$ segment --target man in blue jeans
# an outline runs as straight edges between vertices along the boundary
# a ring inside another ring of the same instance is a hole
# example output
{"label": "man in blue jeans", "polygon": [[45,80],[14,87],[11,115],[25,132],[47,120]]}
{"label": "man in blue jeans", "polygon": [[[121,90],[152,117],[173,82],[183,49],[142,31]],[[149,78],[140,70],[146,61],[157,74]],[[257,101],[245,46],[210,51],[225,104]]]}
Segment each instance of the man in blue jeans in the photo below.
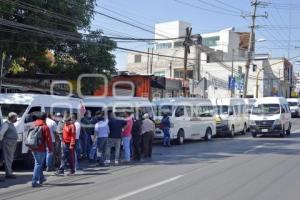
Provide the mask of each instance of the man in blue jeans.
{"label": "man in blue jeans", "polygon": [[31,149],[35,162],[33,173],[32,182],[32,187],[39,187],[46,180],[43,174],[43,165],[45,160],[46,154],[46,146],[50,154],[51,152],[52,154],[53,146],[52,140],[49,128],[46,124],[47,113],[40,113],[36,115],[37,119],[34,123],[34,126],[37,126],[41,127],[42,131],[42,142],[37,148]]}
{"label": "man in blue jeans", "polygon": [[97,146],[99,154],[100,154],[99,159],[99,165],[102,166],[103,166],[106,159],[106,150],[108,143],[108,136],[110,131],[109,128],[108,123],[108,119],[104,117],[104,112],[97,112],[97,114],[95,115],[99,116],[99,123],[98,121],[95,125],[94,132],[95,130],[95,136],[97,139]]}
{"label": "man in blue jeans", "polygon": [[133,119],[130,114],[129,112],[125,112],[126,124],[126,125],[123,130],[122,135],[122,139],[124,151],[124,161],[125,163],[130,162],[131,158],[131,143],[132,133]]}
{"label": "man in blue jeans", "polygon": [[171,125],[168,113],[164,113],[163,116],[163,118],[161,122],[161,127],[164,134],[163,145],[163,146],[168,147],[170,147],[171,146],[170,141],[170,131]]}

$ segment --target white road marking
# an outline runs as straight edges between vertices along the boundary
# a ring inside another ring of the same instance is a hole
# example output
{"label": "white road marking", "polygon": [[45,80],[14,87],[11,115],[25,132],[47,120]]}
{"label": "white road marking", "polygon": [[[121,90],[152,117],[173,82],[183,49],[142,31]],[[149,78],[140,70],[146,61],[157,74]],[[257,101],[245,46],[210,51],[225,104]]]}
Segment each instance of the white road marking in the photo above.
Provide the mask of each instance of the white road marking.
{"label": "white road marking", "polygon": [[168,183],[174,181],[183,177],[185,175],[179,175],[177,176],[163,181],[144,187],[137,190],[131,191],[133,192],[126,193],[122,195],[112,198],[108,199],[111,200],[121,200],[137,194],[154,188]]}
{"label": "white road marking", "polygon": [[243,153],[243,154],[247,154],[256,150],[260,148],[266,147],[265,146],[265,144],[261,145],[259,145],[251,149],[244,152]]}
{"label": "white road marking", "polygon": [[300,131],[300,129],[292,131],[292,133],[299,133]]}

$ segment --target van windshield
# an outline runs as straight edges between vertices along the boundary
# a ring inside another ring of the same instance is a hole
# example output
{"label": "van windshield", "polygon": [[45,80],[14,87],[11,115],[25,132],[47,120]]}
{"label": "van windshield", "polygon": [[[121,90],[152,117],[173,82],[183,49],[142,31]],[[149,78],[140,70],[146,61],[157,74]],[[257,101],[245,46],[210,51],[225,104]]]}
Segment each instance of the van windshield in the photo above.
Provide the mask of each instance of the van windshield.
{"label": "van windshield", "polygon": [[7,118],[9,113],[12,112],[14,112],[18,114],[18,117],[22,117],[28,106],[29,105],[19,104],[4,104],[2,103],[0,104],[3,117],[5,119]]}
{"label": "van windshield", "polygon": [[167,116],[172,116],[172,114],[174,107],[171,105],[161,105],[163,106],[158,106],[157,109],[157,116],[163,116],[165,114],[169,115]]}
{"label": "van windshield", "polygon": [[219,115],[222,114],[228,114],[228,106],[217,106],[217,111]]}
{"label": "van windshield", "polygon": [[290,107],[293,106],[298,106],[297,103],[298,102],[288,102],[288,104]]}
{"label": "van windshield", "polygon": [[261,104],[257,106],[255,106],[253,107],[252,114],[255,115],[265,115],[280,114],[280,108],[279,104]]}

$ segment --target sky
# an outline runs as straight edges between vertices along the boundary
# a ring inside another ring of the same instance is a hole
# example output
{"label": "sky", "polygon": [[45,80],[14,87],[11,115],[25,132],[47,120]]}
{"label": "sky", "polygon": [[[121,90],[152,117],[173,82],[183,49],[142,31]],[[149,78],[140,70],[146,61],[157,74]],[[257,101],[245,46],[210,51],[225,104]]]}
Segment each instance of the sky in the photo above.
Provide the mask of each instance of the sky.
{"label": "sky", "polygon": [[[141,30],[108,18],[99,14],[95,14],[92,24],[92,29],[101,29],[105,35],[121,37],[148,38],[154,38],[154,25],[157,23],[179,20],[188,22],[192,24],[193,34],[219,31],[226,28],[235,27],[235,31],[250,31],[251,18],[248,17],[244,18],[240,15],[250,15],[252,9],[251,4],[251,0],[97,0],[97,5],[95,10],[100,12],[131,23],[149,30],[149,31]],[[258,8],[257,15],[265,15],[267,12],[268,18],[258,17],[256,21],[258,26],[256,30],[256,39],[262,39],[266,41],[256,43],[256,53],[269,53],[274,57],[285,57],[290,58],[300,55],[300,0],[265,0],[266,6]],[[116,57],[116,67],[120,70],[126,70],[126,58],[127,52],[117,50],[113,52]],[[118,42],[118,46],[133,49],[146,51],[150,44],[144,43],[130,43]],[[292,60],[296,70],[300,70],[300,57]]]}

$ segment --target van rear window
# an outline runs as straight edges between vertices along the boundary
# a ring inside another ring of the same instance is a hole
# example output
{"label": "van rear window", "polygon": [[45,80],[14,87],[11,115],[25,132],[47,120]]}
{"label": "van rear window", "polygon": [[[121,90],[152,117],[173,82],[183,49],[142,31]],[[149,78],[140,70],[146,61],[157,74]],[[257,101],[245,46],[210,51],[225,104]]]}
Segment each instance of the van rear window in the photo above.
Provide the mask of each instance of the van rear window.
{"label": "van rear window", "polygon": [[3,117],[5,119],[7,118],[9,113],[12,112],[13,112],[17,113],[19,118],[21,118],[28,107],[30,105],[18,104],[2,104],[4,103],[0,104]]}

